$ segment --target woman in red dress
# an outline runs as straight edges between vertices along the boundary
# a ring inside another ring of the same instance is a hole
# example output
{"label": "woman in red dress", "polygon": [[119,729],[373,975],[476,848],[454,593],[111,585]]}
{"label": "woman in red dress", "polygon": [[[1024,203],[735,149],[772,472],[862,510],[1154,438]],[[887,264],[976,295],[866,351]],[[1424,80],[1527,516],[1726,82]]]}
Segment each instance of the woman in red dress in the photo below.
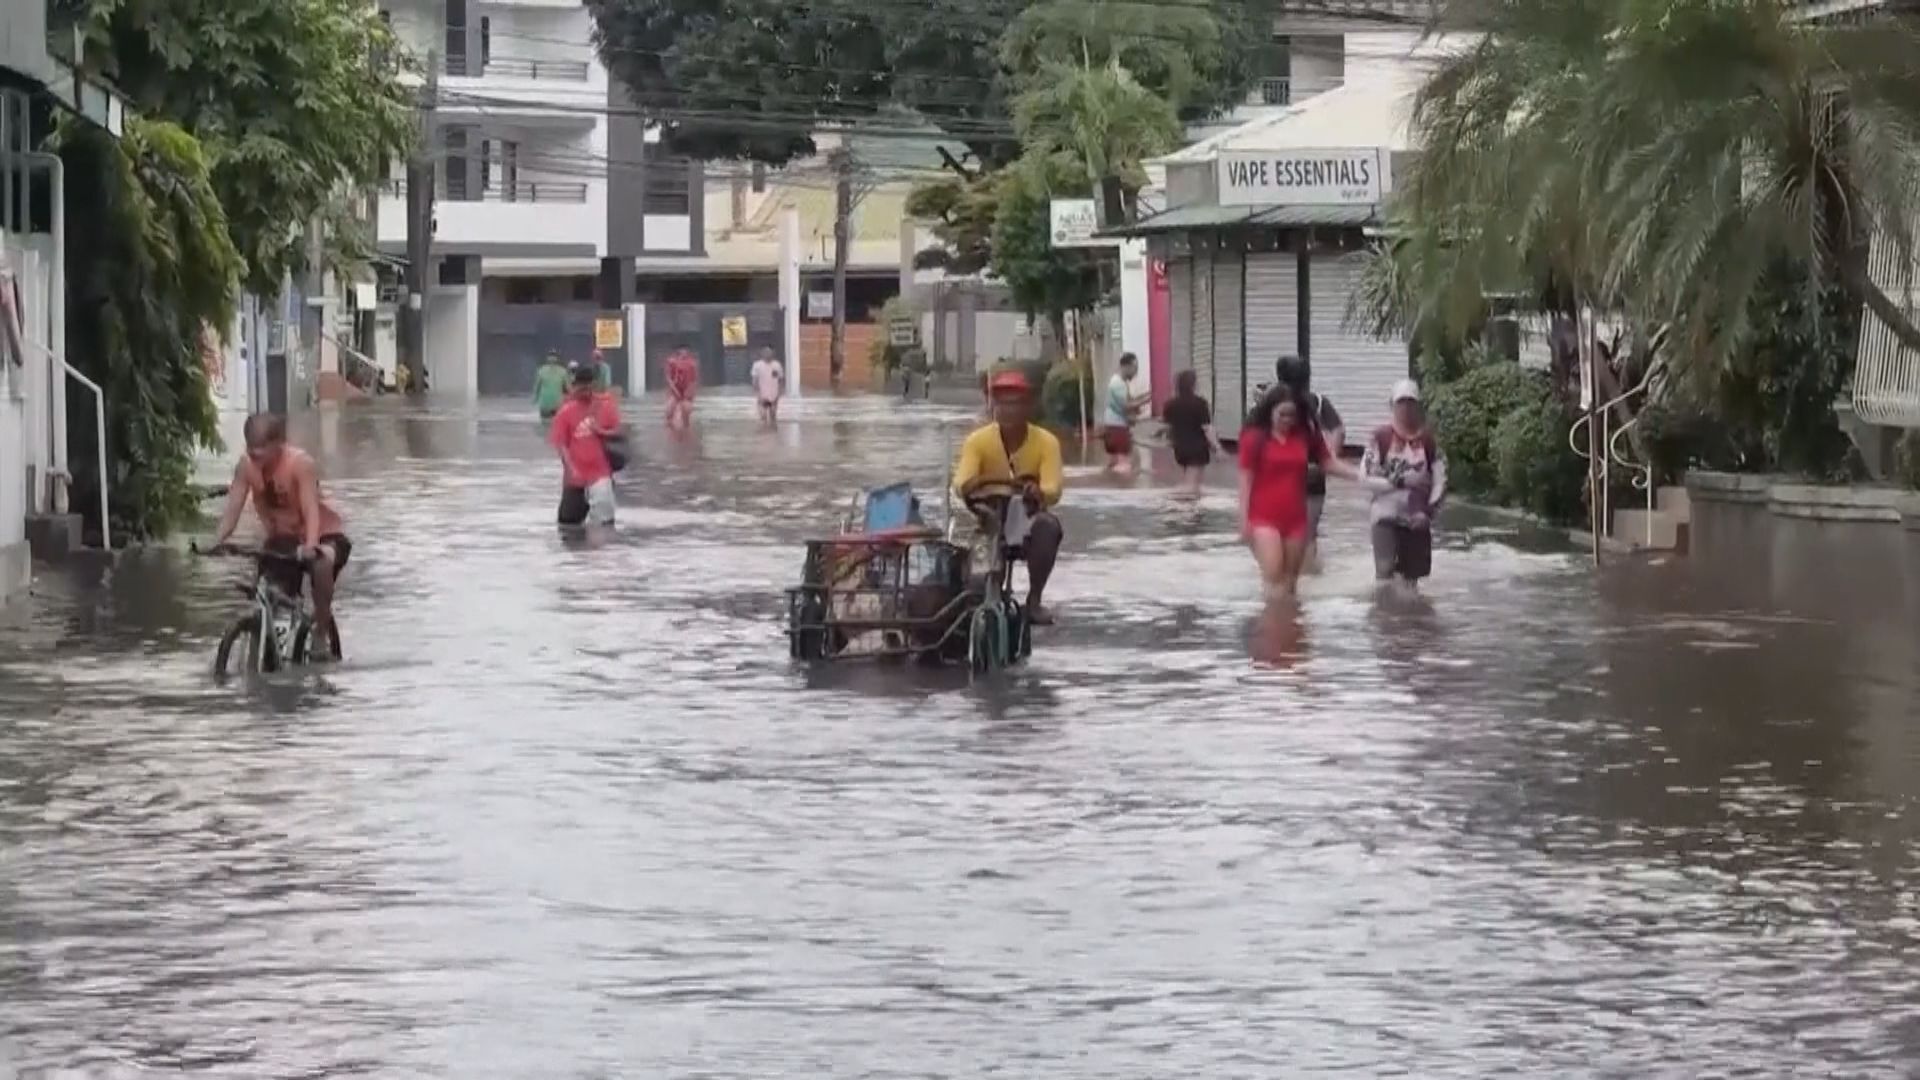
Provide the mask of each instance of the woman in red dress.
{"label": "woman in red dress", "polygon": [[1303,404],[1283,385],[1270,392],[1253,411],[1239,439],[1240,503],[1243,519],[1243,535],[1252,550],[1270,596],[1292,596],[1303,567],[1312,534],[1308,508],[1308,482],[1310,465],[1349,480],[1359,480],[1359,471],[1330,451]]}

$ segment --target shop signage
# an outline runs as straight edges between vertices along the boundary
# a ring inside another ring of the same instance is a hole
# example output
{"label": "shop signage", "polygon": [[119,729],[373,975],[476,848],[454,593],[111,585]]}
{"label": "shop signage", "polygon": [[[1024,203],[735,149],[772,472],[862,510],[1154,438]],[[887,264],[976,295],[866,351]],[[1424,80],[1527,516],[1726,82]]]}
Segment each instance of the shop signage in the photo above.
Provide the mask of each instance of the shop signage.
{"label": "shop signage", "polygon": [[807,317],[811,319],[830,319],[834,313],[833,292],[811,291],[807,293]]}
{"label": "shop signage", "polygon": [[1218,202],[1222,206],[1282,205],[1374,205],[1382,201],[1386,185],[1384,152],[1378,148],[1360,149],[1344,149],[1222,153],[1218,159]]}
{"label": "shop signage", "polygon": [[1050,205],[1050,232],[1053,248],[1113,247],[1119,244],[1118,238],[1094,236],[1099,223],[1094,199],[1053,199]]}

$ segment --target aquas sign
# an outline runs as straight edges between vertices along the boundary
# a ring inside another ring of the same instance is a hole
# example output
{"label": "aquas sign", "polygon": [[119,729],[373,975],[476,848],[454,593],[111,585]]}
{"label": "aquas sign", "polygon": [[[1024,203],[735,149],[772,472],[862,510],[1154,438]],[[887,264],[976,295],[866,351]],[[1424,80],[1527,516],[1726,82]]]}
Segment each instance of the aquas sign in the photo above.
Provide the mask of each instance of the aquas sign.
{"label": "aquas sign", "polygon": [[1384,150],[1361,149],[1225,152],[1218,159],[1218,200],[1221,205],[1372,205],[1381,202],[1387,186]]}

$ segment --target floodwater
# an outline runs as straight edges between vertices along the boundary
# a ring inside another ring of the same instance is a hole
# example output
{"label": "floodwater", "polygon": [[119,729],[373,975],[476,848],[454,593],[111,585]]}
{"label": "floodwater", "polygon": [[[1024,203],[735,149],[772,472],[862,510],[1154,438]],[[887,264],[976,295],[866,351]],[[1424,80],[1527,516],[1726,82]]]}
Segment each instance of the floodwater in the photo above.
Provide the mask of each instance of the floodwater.
{"label": "floodwater", "polygon": [[831,523],[851,489],[907,473],[933,490],[964,414],[873,399],[798,402],[777,434],[754,429],[745,400],[717,398],[685,441],[659,431],[655,405],[613,537],[569,543],[551,525],[557,469],[522,405],[427,410],[383,403],[303,424],[357,544],[341,601],[349,661],[319,673],[220,685],[207,672],[240,567],[159,550],[129,555],[112,571],[44,573],[32,599],[0,612],[0,1076],[607,1078],[1545,1076],[1908,1076],[1920,1055],[1920,897],[1914,847],[1920,642],[1828,617],[1745,609],[1677,564],[1592,570],[1581,554],[1457,511],[1423,602],[1381,601],[1372,592],[1359,495],[1335,492],[1326,567],[1295,618],[1262,614],[1248,556],[1236,545],[1229,474],[1197,510],[1173,507],[1160,484],[1123,485],[1071,468],[1056,629],[1041,632],[1030,666],[989,684],[913,669],[800,670],[788,662],[779,622],[803,537]]}

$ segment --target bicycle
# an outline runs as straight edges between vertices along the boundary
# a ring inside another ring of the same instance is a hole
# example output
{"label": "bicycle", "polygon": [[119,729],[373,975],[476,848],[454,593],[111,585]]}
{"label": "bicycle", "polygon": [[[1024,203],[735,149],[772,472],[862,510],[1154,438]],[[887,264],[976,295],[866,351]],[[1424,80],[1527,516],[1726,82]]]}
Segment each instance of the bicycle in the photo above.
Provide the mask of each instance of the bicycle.
{"label": "bicycle", "polygon": [[[248,550],[226,544],[203,551],[195,546],[194,553],[209,557],[231,556],[252,558],[256,564],[252,582],[234,586],[251,601],[251,609],[228,627],[217,646],[214,667],[216,676],[230,675],[237,646],[245,643],[243,672],[257,674],[274,674],[289,666],[311,664],[314,617],[303,587],[309,564],[299,557],[260,549]],[[292,576],[303,584],[299,593],[290,593],[281,585],[280,575]],[[332,650],[336,660],[340,654],[337,628]]]}
{"label": "bicycle", "polygon": [[1013,484],[989,483],[964,496],[964,503],[991,538],[981,600],[969,617],[967,647],[970,669],[976,676],[1011,666],[1031,654],[1031,625],[1025,610],[1012,593],[1012,571],[1016,556],[1014,546],[1008,543],[1005,534],[1006,515],[1013,499],[1021,497],[1021,490]]}

